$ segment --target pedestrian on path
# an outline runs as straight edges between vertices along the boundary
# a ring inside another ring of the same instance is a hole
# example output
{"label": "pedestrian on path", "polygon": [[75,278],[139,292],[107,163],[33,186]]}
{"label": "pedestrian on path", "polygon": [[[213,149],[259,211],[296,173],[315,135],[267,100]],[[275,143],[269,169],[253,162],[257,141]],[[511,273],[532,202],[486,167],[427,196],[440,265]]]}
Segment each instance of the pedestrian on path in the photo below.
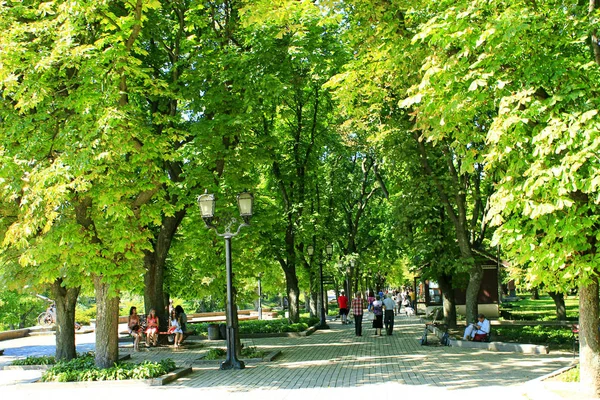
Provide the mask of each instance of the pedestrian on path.
{"label": "pedestrian on path", "polygon": [[348,297],[345,296],[345,292],[343,290],[338,298],[339,312],[342,323],[343,324],[347,324],[348,306]]}
{"label": "pedestrian on path", "polygon": [[354,317],[355,323],[355,332],[356,336],[362,336],[362,321],[365,302],[362,298],[362,294],[360,292],[356,292],[355,297],[352,301],[351,305],[352,313]]}
{"label": "pedestrian on path", "polygon": [[387,335],[392,335],[394,322],[394,313],[395,303],[390,293],[388,293],[383,301],[383,307],[385,311],[384,317],[384,321]]}
{"label": "pedestrian on path", "polygon": [[373,303],[373,308],[374,318],[373,322],[372,327],[375,328],[375,335],[381,336],[381,331],[383,327],[383,315],[382,302],[380,301],[381,297],[377,294],[376,299]]}

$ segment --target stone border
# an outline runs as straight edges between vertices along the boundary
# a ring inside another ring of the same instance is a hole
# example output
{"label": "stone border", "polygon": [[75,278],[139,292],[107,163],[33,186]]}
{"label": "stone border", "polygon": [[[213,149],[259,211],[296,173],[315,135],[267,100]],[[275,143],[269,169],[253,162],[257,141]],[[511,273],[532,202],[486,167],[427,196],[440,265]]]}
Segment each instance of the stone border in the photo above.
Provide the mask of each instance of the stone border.
{"label": "stone border", "polygon": [[193,372],[192,367],[182,367],[178,368],[171,372],[159,377],[145,380],[142,380],[151,386],[162,386],[172,382],[176,380]]}
{"label": "stone border", "polygon": [[[491,342],[478,342],[450,339],[449,342],[451,347],[456,347],[476,349],[504,352],[512,352],[528,354],[549,354],[549,347],[540,345],[499,342],[495,341]],[[440,329],[433,325],[427,325],[428,330],[440,338],[445,333]]]}
{"label": "stone border", "polygon": [[534,379],[529,381],[527,381],[527,383],[540,382],[554,377],[570,370],[578,366],[579,365],[579,361],[573,361],[572,364],[566,367],[561,368],[550,373]]}
{"label": "stone border", "polygon": [[[262,358],[241,359],[246,363],[272,362],[273,360],[281,354],[281,350],[276,350],[269,353]],[[212,360],[207,360],[201,359],[206,355],[201,355],[199,358],[193,361],[193,364],[207,364],[220,363],[224,361],[224,359]]]}

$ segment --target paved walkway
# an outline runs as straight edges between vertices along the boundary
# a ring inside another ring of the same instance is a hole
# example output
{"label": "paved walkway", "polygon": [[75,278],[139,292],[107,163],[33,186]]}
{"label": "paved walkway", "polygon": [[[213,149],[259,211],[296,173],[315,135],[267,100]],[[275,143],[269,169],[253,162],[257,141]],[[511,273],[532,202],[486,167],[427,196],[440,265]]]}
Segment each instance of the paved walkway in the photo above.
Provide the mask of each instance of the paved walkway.
{"label": "paved walkway", "polygon": [[[527,355],[435,346],[419,346],[418,341],[424,325],[415,317],[397,317],[393,336],[374,337],[372,329],[365,328],[362,337],[354,337],[354,326],[331,322],[331,330],[319,331],[308,337],[285,338],[243,339],[244,343],[265,350],[281,350],[282,354],[272,363],[249,363],[244,371],[219,371],[217,363],[202,362],[198,358],[211,347],[224,347],[224,341],[203,341],[203,347],[195,346],[189,349],[155,348],[134,353],[131,348],[120,348],[120,355],[131,354],[134,361],[173,358],[179,366],[193,366],[193,373],[163,388],[151,388],[139,384],[109,383],[67,384],[24,384],[18,382],[35,374],[21,374],[23,378],[15,379],[14,371],[0,371],[0,385],[3,392],[10,389],[35,392],[50,390],[83,390],[93,387],[88,393],[108,395],[135,387],[136,393],[142,391],[151,397],[164,398],[164,390],[177,390],[195,396],[212,396],[240,398],[283,399],[304,398],[308,396],[358,398],[375,397],[379,400],[387,397],[397,399],[411,393],[420,397],[428,394],[454,398],[480,394],[483,387],[487,387],[484,398],[536,398],[535,392],[542,396],[542,389],[536,384],[527,382],[570,364],[573,356],[568,353],[552,353],[548,355]],[[6,349],[5,356],[0,358],[0,365],[6,365],[12,358],[32,354],[53,354],[52,337],[33,337],[0,342],[0,346]],[[77,335],[78,351],[89,350],[93,347],[93,334]],[[544,399],[554,398],[546,392]]]}

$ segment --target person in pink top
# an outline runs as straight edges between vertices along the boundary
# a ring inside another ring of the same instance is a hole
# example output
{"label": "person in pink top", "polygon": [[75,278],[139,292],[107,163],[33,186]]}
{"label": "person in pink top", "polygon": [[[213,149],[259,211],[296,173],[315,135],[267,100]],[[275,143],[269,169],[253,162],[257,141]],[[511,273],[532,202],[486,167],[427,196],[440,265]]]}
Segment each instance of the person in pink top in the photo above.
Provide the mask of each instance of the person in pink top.
{"label": "person in pink top", "polygon": [[342,323],[343,324],[347,324],[348,306],[348,298],[344,295],[346,294],[343,290],[338,298],[338,301],[339,311]]}

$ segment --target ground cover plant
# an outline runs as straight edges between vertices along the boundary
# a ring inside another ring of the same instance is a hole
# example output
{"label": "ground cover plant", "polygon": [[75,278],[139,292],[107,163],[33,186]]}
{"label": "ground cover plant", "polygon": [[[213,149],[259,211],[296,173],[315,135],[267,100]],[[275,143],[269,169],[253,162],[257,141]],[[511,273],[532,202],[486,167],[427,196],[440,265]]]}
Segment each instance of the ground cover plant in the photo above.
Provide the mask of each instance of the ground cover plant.
{"label": "ground cover plant", "polygon": [[[241,357],[246,358],[263,358],[267,352],[257,349],[254,345],[249,347],[243,347],[241,351]],[[204,357],[204,360],[216,360],[225,358],[226,354],[226,349],[220,348],[211,348]]]}
{"label": "ground cover plant", "polygon": [[40,365],[52,365],[56,364],[56,360],[54,356],[29,356],[24,359],[14,360],[11,364],[17,366]]}
{"label": "ground cover plant", "polygon": [[97,381],[110,380],[145,379],[154,378],[165,374],[175,369],[176,366],[174,361],[170,359],[166,359],[159,362],[144,361],[143,363],[137,364],[126,362],[116,362],[112,368],[100,369],[94,365],[94,354],[88,353],[67,362],[58,362],[43,374],[41,381],[47,382]]}
{"label": "ground cover plant", "polygon": [[[262,320],[239,321],[239,333],[244,334],[267,333],[301,332],[320,321],[316,318],[301,318],[299,323],[290,323],[288,319],[280,318],[282,319]],[[197,335],[204,335],[207,333],[208,327],[212,323],[202,323],[200,324],[194,324],[192,328]]]}

